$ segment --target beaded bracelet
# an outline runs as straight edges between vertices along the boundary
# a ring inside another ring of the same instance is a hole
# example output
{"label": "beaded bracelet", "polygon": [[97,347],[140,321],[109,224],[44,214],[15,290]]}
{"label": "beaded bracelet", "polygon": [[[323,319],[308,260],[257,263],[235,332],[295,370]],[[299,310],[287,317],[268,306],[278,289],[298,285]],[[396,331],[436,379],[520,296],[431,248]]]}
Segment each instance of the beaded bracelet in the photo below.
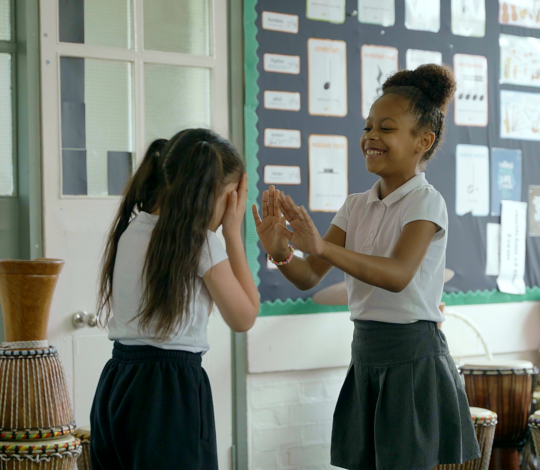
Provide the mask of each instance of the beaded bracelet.
{"label": "beaded bracelet", "polygon": [[281,266],[286,265],[290,263],[294,255],[294,251],[295,251],[293,246],[289,245],[288,247],[290,252],[288,256],[285,260],[277,262],[269,255],[267,255],[269,261],[275,265],[277,266]]}

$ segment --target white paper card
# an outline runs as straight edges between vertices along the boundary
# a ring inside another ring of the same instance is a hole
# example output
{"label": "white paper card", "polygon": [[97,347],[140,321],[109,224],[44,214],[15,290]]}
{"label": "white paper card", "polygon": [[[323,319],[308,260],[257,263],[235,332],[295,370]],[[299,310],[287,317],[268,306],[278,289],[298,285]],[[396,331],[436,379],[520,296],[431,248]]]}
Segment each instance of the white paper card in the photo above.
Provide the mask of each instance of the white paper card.
{"label": "white paper card", "polygon": [[503,200],[501,212],[501,240],[500,263],[500,270],[497,282],[500,291],[506,293],[520,295],[525,294],[526,288],[524,280],[526,252],[526,231],[527,203],[523,202]]}
{"label": "white paper card", "polygon": [[395,0],[358,0],[358,20],[362,23],[375,24],[385,26],[393,26],[395,23]]}
{"label": "white paper card", "polygon": [[501,138],[531,140],[540,141],[540,94],[501,90],[500,100],[501,112]]}
{"label": "white paper card", "polygon": [[264,166],[264,184],[298,185],[301,184],[301,172],[299,166],[287,166],[269,165]]}
{"label": "white paper card", "polygon": [[346,45],[345,41],[317,39],[310,38],[308,42],[308,64],[309,114],[323,116],[336,116],[341,117],[347,115],[347,78]]}
{"label": "white paper card", "polygon": [[282,129],[278,129],[266,128],[264,131],[264,143],[265,147],[282,148],[290,148],[297,149],[301,147],[301,132],[298,130]]}
{"label": "white paper card", "polygon": [[440,0],[405,0],[405,25],[407,29],[414,30],[418,30],[434,32],[438,32],[440,29]]}
{"label": "white paper card", "polygon": [[263,11],[262,16],[262,25],[263,29],[281,32],[291,33],[296,34],[299,30],[299,17],[296,15],[285,14],[267,11]]}
{"label": "white paper card", "polygon": [[487,234],[486,241],[487,239],[486,266],[486,275],[495,276],[499,276],[500,264],[500,224],[492,223],[487,223]]}
{"label": "white paper card", "polygon": [[472,126],[485,127],[488,123],[488,74],[487,58],[483,56],[470,55],[464,54],[454,54],[454,71],[457,83],[457,89],[454,101],[455,105],[455,124],[463,126]]}
{"label": "white paper card", "polygon": [[398,70],[398,49],[392,47],[368,45],[361,46],[361,77],[362,99],[362,115],[364,119],[367,119],[370,110],[373,103],[381,94],[383,85],[387,78]]}
{"label": "white paper card", "polygon": [[348,194],[348,142],[346,137],[329,135],[310,135],[309,140],[309,210],[316,212],[336,212],[342,207]]}
{"label": "white paper card", "polygon": [[298,56],[264,53],[264,70],[268,72],[291,74],[300,74],[300,57]]}
{"label": "white paper card", "polygon": [[437,51],[428,51],[424,50],[408,49],[406,52],[406,68],[409,70],[414,70],[421,65],[428,64],[432,64],[442,65],[442,53]]}
{"label": "white paper card", "polygon": [[264,108],[269,109],[291,111],[300,111],[300,93],[295,92],[264,91]]}
{"label": "white paper card", "polygon": [[306,17],[311,20],[327,21],[334,23],[344,23],[346,15],[345,8],[345,0],[307,0],[306,11]]}
{"label": "white paper card", "polygon": [[540,28],[540,2],[537,0],[499,0],[499,23],[531,28]]}
{"label": "white paper card", "polygon": [[501,34],[499,37],[500,55],[500,83],[530,86],[540,87],[540,39],[529,37],[521,37],[510,35]]}
{"label": "white paper card", "polygon": [[490,179],[489,164],[489,150],[487,146],[483,146],[459,144],[456,149],[456,214],[460,216],[470,212],[475,216],[485,216],[489,215],[489,183]]}
{"label": "white paper card", "polygon": [[451,22],[452,34],[470,37],[484,37],[485,33],[486,17],[485,0],[452,0],[451,9],[452,18]]}

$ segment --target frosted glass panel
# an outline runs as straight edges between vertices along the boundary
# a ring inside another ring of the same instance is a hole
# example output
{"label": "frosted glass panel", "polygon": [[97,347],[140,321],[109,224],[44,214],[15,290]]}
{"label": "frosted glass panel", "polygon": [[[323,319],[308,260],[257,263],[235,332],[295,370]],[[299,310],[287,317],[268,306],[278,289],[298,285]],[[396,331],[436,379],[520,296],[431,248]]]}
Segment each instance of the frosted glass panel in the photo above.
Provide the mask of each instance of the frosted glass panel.
{"label": "frosted glass panel", "polygon": [[169,138],[177,132],[188,127],[211,127],[211,78],[209,69],[163,65],[145,64],[145,137],[147,146],[155,138]]}
{"label": "frosted glass panel", "polygon": [[11,40],[11,9],[10,0],[0,0],[0,40]]}
{"label": "frosted glass panel", "polygon": [[[211,0],[144,0],[144,49],[172,52],[177,52],[196,55],[207,56],[212,54],[211,21]],[[225,21],[225,17],[220,20]]]}
{"label": "frosted glass panel", "polygon": [[61,63],[62,137],[63,182],[63,195],[78,195],[103,196],[121,194],[124,185],[131,174],[133,145],[133,90],[132,63],[126,62],[62,57]]}
{"label": "frosted glass panel", "polygon": [[0,54],[0,141],[2,144],[0,146],[0,196],[8,196],[13,195],[14,191],[13,143],[12,111],[11,66],[11,56],[8,54]]}
{"label": "frosted glass panel", "polygon": [[133,17],[132,0],[59,0],[59,39],[63,42],[83,43],[91,45],[131,49],[133,42]]}

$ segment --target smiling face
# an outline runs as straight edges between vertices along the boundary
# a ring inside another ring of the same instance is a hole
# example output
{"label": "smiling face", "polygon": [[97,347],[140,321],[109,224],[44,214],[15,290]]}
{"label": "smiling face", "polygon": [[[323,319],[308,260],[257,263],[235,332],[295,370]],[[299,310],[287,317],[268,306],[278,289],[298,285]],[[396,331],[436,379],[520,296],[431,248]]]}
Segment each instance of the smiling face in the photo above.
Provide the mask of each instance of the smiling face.
{"label": "smiling face", "polygon": [[409,111],[409,101],[393,94],[386,94],[378,99],[371,108],[361,140],[361,146],[366,162],[366,170],[383,178],[401,176],[409,178],[416,174],[423,154],[431,147],[434,137],[433,132],[421,133],[415,133],[416,119]]}

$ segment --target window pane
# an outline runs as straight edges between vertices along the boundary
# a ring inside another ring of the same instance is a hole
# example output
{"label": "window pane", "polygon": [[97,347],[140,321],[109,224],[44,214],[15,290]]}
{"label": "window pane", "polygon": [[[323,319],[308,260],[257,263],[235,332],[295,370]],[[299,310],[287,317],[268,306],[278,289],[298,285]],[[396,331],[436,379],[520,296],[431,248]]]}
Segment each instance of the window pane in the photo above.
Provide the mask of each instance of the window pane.
{"label": "window pane", "polygon": [[209,127],[211,123],[211,82],[209,69],[163,65],[145,64],[145,137],[147,146],[152,140],[159,138],[169,138],[177,132],[188,127]]}
{"label": "window pane", "polygon": [[124,48],[132,48],[133,39],[133,27],[132,0],[59,0],[59,40],[65,42],[84,43],[90,45]]}
{"label": "window pane", "polygon": [[124,185],[132,172],[133,132],[133,100],[132,63],[125,62],[64,57],[61,60],[62,141],[63,194],[101,196],[121,194]]}
{"label": "window pane", "polygon": [[11,10],[10,6],[11,0],[0,0],[0,40],[11,40]]}
{"label": "window pane", "polygon": [[12,111],[11,58],[10,54],[0,54],[0,141],[2,144],[0,146],[0,196],[9,196],[14,194],[13,143]]}
{"label": "window pane", "polygon": [[189,54],[207,56],[212,54],[211,45],[211,0],[144,0],[144,47],[148,50],[154,50],[185,53]]}

